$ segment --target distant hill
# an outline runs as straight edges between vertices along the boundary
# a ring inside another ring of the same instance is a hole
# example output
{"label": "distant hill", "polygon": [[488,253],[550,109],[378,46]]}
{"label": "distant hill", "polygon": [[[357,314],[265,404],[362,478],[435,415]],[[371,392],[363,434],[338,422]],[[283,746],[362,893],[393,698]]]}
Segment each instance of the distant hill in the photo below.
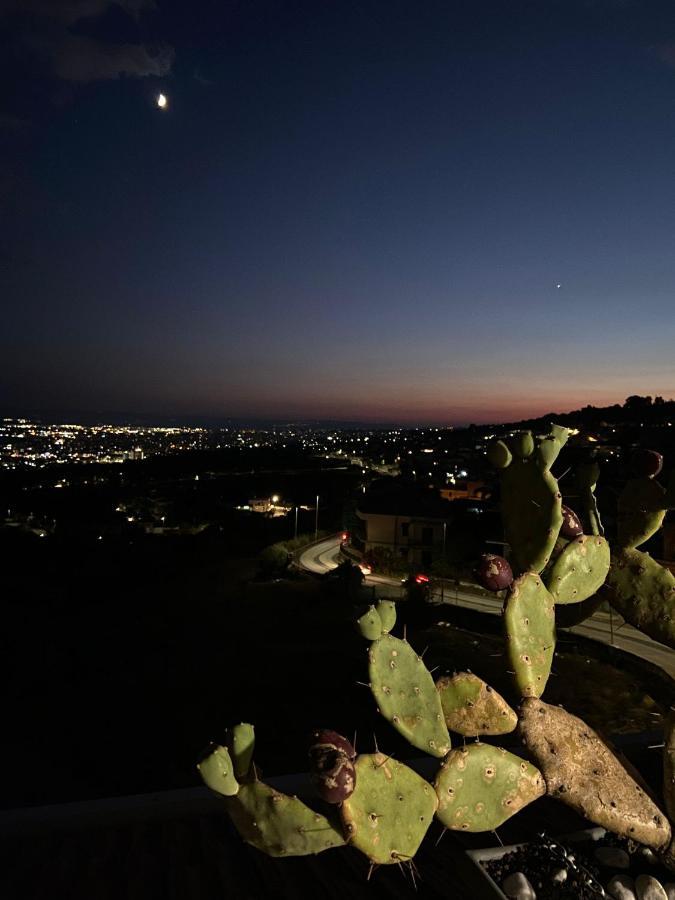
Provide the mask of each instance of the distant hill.
{"label": "distant hill", "polygon": [[499,428],[522,427],[537,429],[546,429],[552,421],[565,426],[591,429],[605,425],[664,425],[675,422],[675,400],[666,400],[662,397],[632,395],[627,398],[623,405],[619,404],[604,407],[586,406],[581,409],[564,413],[552,412],[540,417],[512,423],[502,423]]}

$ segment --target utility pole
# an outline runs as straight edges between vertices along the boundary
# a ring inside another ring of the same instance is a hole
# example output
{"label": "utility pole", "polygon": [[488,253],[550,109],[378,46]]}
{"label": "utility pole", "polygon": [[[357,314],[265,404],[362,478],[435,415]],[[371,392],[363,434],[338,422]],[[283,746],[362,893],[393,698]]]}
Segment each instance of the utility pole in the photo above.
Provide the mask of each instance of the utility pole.
{"label": "utility pole", "polygon": [[298,533],[298,507],[296,504],[295,509],[295,524],[294,537],[297,541]]}
{"label": "utility pole", "polygon": [[315,542],[318,538],[318,527],[319,505],[319,496],[317,493],[316,500],[315,525]]}

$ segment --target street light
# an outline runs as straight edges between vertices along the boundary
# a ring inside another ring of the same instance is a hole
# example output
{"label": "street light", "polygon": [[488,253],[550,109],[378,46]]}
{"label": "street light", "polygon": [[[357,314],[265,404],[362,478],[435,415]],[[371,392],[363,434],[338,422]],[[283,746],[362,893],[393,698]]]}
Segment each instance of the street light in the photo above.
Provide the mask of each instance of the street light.
{"label": "street light", "polygon": [[319,504],[319,496],[317,493],[316,499],[316,503],[315,524],[315,542],[318,538],[318,526]]}
{"label": "street light", "polygon": [[298,531],[298,510],[299,508],[296,504],[295,509],[295,527],[294,536],[297,541]]}

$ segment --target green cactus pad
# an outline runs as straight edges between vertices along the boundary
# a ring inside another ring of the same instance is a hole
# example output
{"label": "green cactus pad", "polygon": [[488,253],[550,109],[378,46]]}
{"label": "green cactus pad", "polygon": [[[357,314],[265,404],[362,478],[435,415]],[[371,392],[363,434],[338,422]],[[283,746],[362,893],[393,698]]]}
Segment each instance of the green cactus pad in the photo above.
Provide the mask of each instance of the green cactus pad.
{"label": "green cactus pad", "polygon": [[439,800],[436,816],[448,829],[475,832],[492,831],[532,801],[545,794],[546,788],[542,775],[536,767],[501,748],[481,743],[475,743],[452,751],[443,762],[434,784]]}
{"label": "green cactus pad", "polygon": [[243,839],[248,843],[272,857],[299,856],[319,853],[324,850],[343,845],[344,841],[341,830],[324,816],[311,809],[299,799],[279,792],[261,781],[255,781],[241,786],[238,794],[227,801],[227,809],[234,824]]}
{"label": "green cactus pad", "polygon": [[358,756],[355,763],[356,773],[356,789],[342,804],[340,810],[348,842],[362,852],[375,864],[390,864],[409,860],[415,855],[428,829],[438,805],[438,799],[431,785],[405,765],[379,753]]}
{"label": "green cactus pad", "polygon": [[510,441],[510,461],[500,445],[507,446],[501,441],[496,442],[489,452],[489,458],[499,464],[503,515],[507,540],[512,549],[513,557],[521,572],[541,572],[549,560],[562,524],[561,497],[556,480],[549,470],[566,440],[566,430],[554,425],[557,431],[535,443],[530,432],[516,434]]}
{"label": "green cactus pad", "polygon": [[520,695],[524,697],[540,697],[544,690],[550,673],[555,646],[555,602],[537,574],[527,573],[514,581],[506,600],[504,611],[507,650],[510,664]]}
{"label": "green cactus pad", "polygon": [[246,778],[249,773],[255,746],[255,734],[253,725],[246,723],[241,723],[230,728],[228,739],[228,746],[234,765],[234,771],[237,778],[240,779]]}
{"label": "green cactus pad", "polygon": [[618,499],[618,521],[617,526],[619,547],[626,549],[634,549],[649,539],[662,525],[669,504],[666,490],[653,478],[641,477],[628,480]]}
{"label": "green cactus pad", "polygon": [[206,785],[215,792],[228,797],[236,795],[239,790],[239,784],[234,773],[234,766],[227,748],[218,745],[197,766],[199,772]]}
{"label": "green cactus pad", "polygon": [[644,552],[634,549],[626,549],[613,557],[603,593],[612,605],[629,623],[657,641],[675,648],[675,576]]}
{"label": "green cactus pad", "polygon": [[671,829],[666,817],[624,767],[597,733],[584,722],[557,706],[551,706],[533,697],[523,700],[519,713],[519,732],[528,753],[540,768],[545,780],[547,793],[571,807],[582,816],[616,834],[656,848],[667,846],[671,837]]}
{"label": "green cactus pad", "polygon": [[372,605],[356,622],[357,628],[362,636],[367,640],[374,641],[378,639],[383,634],[383,626],[381,618],[376,608]]}
{"label": "green cactus pad", "polygon": [[380,600],[377,604],[376,609],[380,617],[383,633],[389,633],[393,628],[396,622],[397,613],[395,602],[390,600]]}
{"label": "green cactus pad", "polygon": [[600,517],[595,492],[596,487],[600,472],[599,464],[595,461],[579,464],[575,473],[576,483],[581,499],[591,535],[604,535],[604,530]]}
{"label": "green cactus pad", "polygon": [[492,442],[488,447],[487,452],[488,459],[492,465],[499,469],[507,467],[512,462],[512,455],[506,443],[500,439]]}
{"label": "green cactus pad", "polygon": [[432,678],[422,660],[408,643],[389,635],[384,635],[369,647],[369,674],[371,690],[378,705],[379,712],[415,747],[439,758],[444,756],[450,748],[450,739],[445,723],[440,698]]}
{"label": "green cactus pad", "polygon": [[547,587],[557,604],[577,603],[586,600],[598,591],[605,581],[610,565],[610,547],[603,537],[581,535],[570,542],[557,557],[547,576]]}
{"label": "green cactus pad", "polygon": [[517,722],[516,714],[498,692],[493,689],[480,678],[472,673],[462,672],[450,677],[441,678],[436,684],[448,729],[465,736],[494,735],[509,733],[515,729]]}

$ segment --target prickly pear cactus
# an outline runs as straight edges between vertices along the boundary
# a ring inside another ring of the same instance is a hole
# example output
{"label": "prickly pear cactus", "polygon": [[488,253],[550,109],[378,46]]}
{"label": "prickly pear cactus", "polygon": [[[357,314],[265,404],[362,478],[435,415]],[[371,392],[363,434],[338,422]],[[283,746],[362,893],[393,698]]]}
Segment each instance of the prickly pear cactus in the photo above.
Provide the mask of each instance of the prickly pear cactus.
{"label": "prickly pear cactus", "polygon": [[535,441],[530,431],[518,433],[507,442],[500,440],[492,444],[488,451],[489,460],[500,470],[501,495],[506,537],[512,549],[513,556],[521,572],[541,572],[549,560],[563,520],[561,496],[557,482],[549,470],[569,436],[567,429],[553,425],[551,434]]}
{"label": "prickly pear cactus", "polygon": [[393,629],[396,622],[397,615],[395,602],[390,600],[379,600],[376,606],[376,609],[380,618],[383,633],[389,633]]}
{"label": "prickly pear cactus", "polygon": [[558,556],[547,574],[546,581],[548,589],[556,604],[565,604],[582,602],[596,593],[605,581],[610,565],[610,549],[606,540],[600,536],[586,536],[582,535],[571,540]]}
{"label": "prickly pear cactus", "polygon": [[377,640],[383,633],[383,624],[379,613],[375,606],[370,606],[368,610],[357,620],[356,625],[362,637],[368,640],[373,641]]}
{"label": "prickly pear cactus", "polygon": [[544,794],[546,790],[544,779],[536,767],[501,748],[479,743],[452,750],[443,762],[434,784],[439,800],[436,816],[448,829],[478,832],[493,830],[525,806]]}
{"label": "prickly pear cactus", "polygon": [[550,674],[556,639],[555,628],[555,602],[538,575],[531,572],[521,576],[513,582],[505,603],[504,613],[507,653],[518,691],[522,697],[539,697],[543,692]]}
{"label": "prickly pear cactus", "polygon": [[604,535],[604,530],[599,513],[595,491],[600,471],[599,464],[594,460],[578,465],[575,475],[576,485],[580,495],[590,534],[595,535]]}
{"label": "prickly pear cactus", "polygon": [[646,553],[635,549],[626,549],[613,557],[603,593],[615,609],[631,624],[655,640],[675,648],[675,576]]}
{"label": "prickly pear cactus", "polygon": [[501,695],[473,673],[462,672],[438,680],[436,684],[448,729],[464,736],[497,735],[508,733],[515,729],[517,722],[517,715]]}
{"label": "prickly pear cactus", "polygon": [[296,797],[280,793],[260,780],[241,785],[238,794],[227,801],[228,812],[241,837],[248,843],[273,857],[310,855],[343,845],[344,840],[340,826],[313,810]]}
{"label": "prickly pear cactus", "polygon": [[450,748],[450,741],[439,696],[432,678],[423,661],[407,642],[386,634],[371,644],[368,652],[370,688],[378,706],[379,712],[415,747],[437,757],[443,757]]}
{"label": "prickly pear cactus", "polygon": [[662,524],[667,510],[673,506],[672,489],[666,491],[653,477],[641,476],[629,480],[620,495],[618,502],[618,544],[621,549],[635,549],[646,541],[658,531]]}
{"label": "prickly pear cactus", "polygon": [[253,725],[246,723],[242,723],[233,726],[228,735],[228,745],[234,766],[235,775],[239,780],[244,779],[249,775],[255,746],[255,734]]}
{"label": "prickly pear cactus", "polygon": [[229,797],[236,795],[239,790],[239,784],[235,776],[235,768],[228,749],[222,746],[215,746],[210,753],[202,759],[197,768],[205,784],[216,793]]}
{"label": "prickly pear cactus", "polygon": [[596,732],[580,719],[557,706],[551,706],[534,697],[523,701],[519,716],[519,731],[528,752],[542,770],[548,794],[568,805],[593,822],[615,833],[655,848],[667,847],[671,837],[671,828],[665,816],[619,761]]}
{"label": "prickly pear cactus", "polygon": [[437,796],[431,785],[405,765],[380,753],[359,755],[356,760],[356,787],[351,796],[342,803],[340,810],[345,834],[349,843],[362,852],[375,864],[391,864],[410,860],[416,853],[430,825],[438,804]]}

